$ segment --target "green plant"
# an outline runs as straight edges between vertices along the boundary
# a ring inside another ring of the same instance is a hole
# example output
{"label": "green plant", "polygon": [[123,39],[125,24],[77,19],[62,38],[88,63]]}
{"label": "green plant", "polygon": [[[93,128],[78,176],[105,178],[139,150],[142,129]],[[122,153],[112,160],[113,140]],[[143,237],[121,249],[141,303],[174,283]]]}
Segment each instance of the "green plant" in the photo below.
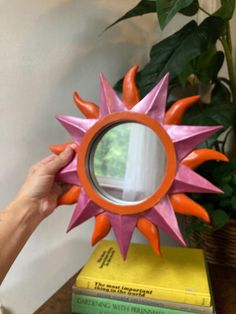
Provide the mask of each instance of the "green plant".
{"label": "green plant", "polygon": [[[205,18],[199,25],[194,19],[187,23],[179,30],[170,36],[152,46],[150,52],[150,59],[137,75],[137,84],[143,97],[165,73],[170,72],[170,91],[173,95],[176,88],[190,95],[197,93],[202,86],[207,86],[211,94],[210,101],[206,103],[202,99],[185,114],[184,124],[203,125],[224,125],[223,129],[204,143],[202,147],[213,148],[224,153],[227,139],[230,133],[235,130],[236,96],[236,77],[232,53],[232,44],[230,22],[235,10],[235,0],[221,0],[220,8],[213,13],[206,12],[199,4],[199,0],[142,0],[133,8],[112,24],[108,28],[124,20],[149,13],[156,13],[162,31],[170,22],[177,13],[191,17],[202,10],[205,14]],[[222,169],[222,174],[216,183],[224,189],[226,195],[191,195],[208,208],[214,227],[221,227],[231,218],[236,218],[236,194],[229,195],[229,191],[233,191],[236,179],[235,174],[235,160],[227,164],[211,163],[210,171],[207,175],[210,181],[215,182],[215,175]],[[225,61],[229,77],[221,77],[219,72]],[[207,172],[210,164],[204,164],[199,171]],[[122,78],[115,86],[118,91],[121,87]],[[226,185],[224,181],[230,180]],[[224,175],[229,172],[228,177]]]}
{"label": "green plant", "polygon": [[[203,206],[205,207],[211,217],[212,221],[212,226],[217,229],[222,227],[231,219],[236,219],[236,159],[232,159],[227,163],[209,162],[199,167],[198,172],[217,186],[225,193],[223,194],[192,194],[191,197]],[[191,230],[200,232],[209,230],[207,225],[198,220],[193,220],[188,226],[186,232],[191,234]]]}
{"label": "green plant", "polygon": [[[154,45],[150,51],[150,60],[137,75],[137,80],[140,90],[141,96],[144,96],[165,73],[170,72],[170,91],[177,87],[191,90],[190,94],[195,92],[193,86],[199,89],[199,84],[210,85],[212,89],[211,94],[211,102],[206,104],[201,101],[187,113],[184,121],[186,124],[205,125],[215,125],[219,124],[224,126],[223,132],[234,124],[234,116],[236,108],[236,77],[233,64],[231,35],[229,22],[234,12],[235,6],[235,0],[221,0],[222,5],[215,13],[211,14],[201,8],[197,0],[142,0],[132,9],[107,28],[126,19],[137,16],[153,12],[157,13],[158,18],[161,29],[164,29],[167,24],[171,22],[172,18],[178,13],[189,16],[193,16],[200,10],[206,12],[206,17],[199,25],[193,20],[188,23],[175,33]],[[219,133],[204,145],[210,147],[214,146],[218,151],[224,151],[227,134],[224,136],[223,140],[218,138]],[[218,74],[224,62],[224,58],[226,60],[229,78],[220,77]],[[116,89],[120,89],[122,80],[116,84]],[[219,41],[221,44],[221,49],[216,48]]]}

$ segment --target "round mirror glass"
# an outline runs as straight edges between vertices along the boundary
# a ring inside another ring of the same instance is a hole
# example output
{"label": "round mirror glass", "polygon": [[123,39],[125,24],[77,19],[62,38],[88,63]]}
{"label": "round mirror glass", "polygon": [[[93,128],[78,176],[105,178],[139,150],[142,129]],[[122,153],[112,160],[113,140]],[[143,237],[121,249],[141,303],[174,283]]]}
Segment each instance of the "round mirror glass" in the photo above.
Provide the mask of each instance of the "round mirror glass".
{"label": "round mirror glass", "polygon": [[121,204],[126,204],[143,201],[154,193],[160,185],[165,175],[166,167],[166,158],[164,148],[156,133],[150,128],[142,124],[134,122],[124,122],[126,123],[117,124],[105,130],[95,141],[91,149],[89,160],[89,174],[94,187],[101,195],[113,202]]}

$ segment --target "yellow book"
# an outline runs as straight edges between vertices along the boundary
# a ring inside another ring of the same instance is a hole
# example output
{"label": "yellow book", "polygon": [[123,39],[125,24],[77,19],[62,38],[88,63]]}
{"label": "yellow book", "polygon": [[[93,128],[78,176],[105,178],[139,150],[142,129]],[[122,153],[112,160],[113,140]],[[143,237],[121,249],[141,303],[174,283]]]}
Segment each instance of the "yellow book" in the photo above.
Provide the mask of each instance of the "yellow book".
{"label": "yellow book", "polygon": [[162,247],[162,256],[158,257],[154,252],[149,245],[132,243],[129,248],[128,255],[126,261],[122,260],[117,243],[114,241],[103,240],[97,247],[82,270],[77,277],[76,282],[76,286],[80,288],[92,289],[109,292],[161,300],[206,306],[211,306],[211,299],[204,257],[202,250],[189,248],[167,247]]}

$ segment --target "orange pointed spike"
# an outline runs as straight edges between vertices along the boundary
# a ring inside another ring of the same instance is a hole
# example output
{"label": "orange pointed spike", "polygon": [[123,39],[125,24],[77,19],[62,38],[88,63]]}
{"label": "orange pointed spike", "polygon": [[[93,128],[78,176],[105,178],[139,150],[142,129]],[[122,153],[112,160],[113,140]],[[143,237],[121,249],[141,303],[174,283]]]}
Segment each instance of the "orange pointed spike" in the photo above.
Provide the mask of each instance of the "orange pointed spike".
{"label": "orange pointed spike", "polygon": [[138,103],[140,99],[139,91],[135,81],[135,78],[139,68],[137,65],[135,65],[128,71],[124,78],[123,83],[123,101],[128,109],[132,109],[132,107]]}
{"label": "orange pointed spike", "polygon": [[59,145],[50,145],[49,148],[54,154],[58,155],[62,152],[63,152],[65,148],[69,145],[75,143],[73,142],[69,142]]}
{"label": "orange pointed spike", "polygon": [[98,242],[104,238],[109,232],[111,228],[111,225],[108,219],[108,217],[106,213],[101,213],[103,214],[98,214],[95,218],[95,223],[94,230],[93,232],[91,241],[92,245],[93,246]]}
{"label": "orange pointed spike", "polygon": [[210,223],[210,219],[208,214],[205,208],[199,204],[194,201],[190,198],[184,194],[172,194],[174,195],[170,195],[170,201],[174,209],[174,211],[181,214],[195,216],[199,218],[208,223]]}
{"label": "orange pointed spike", "polygon": [[68,205],[77,203],[79,196],[80,192],[80,188],[81,187],[73,185],[69,190],[59,197],[58,202],[58,206],[61,205]]}
{"label": "orange pointed spike", "polygon": [[165,118],[165,124],[172,124],[176,125],[180,124],[183,118],[185,111],[198,101],[200,98],[200,96],[198,94],[197,96],[193,96],[181,99],[175,102],[166,113]]}
{"label": "orange pointed spike", "polygon": [[161,257],[160,246],[160,238],[158,228],[148,220],[146,218],[140,217],[137,222],[137,227],[141,233],[145,236],[150,243],[153,249],[159,257],[160,255]]}
{"label": "orange pointed spike", "polygon": [[194,169],[201,165],[203,163],[210,160],[218,160],[226,162],[230,161],[229,160],[227,156],[219,152],[212,149],[197,149],[195,150],[194,150],[186,157],[181,161],[182,164],[192,169]]}
{"label": "orange pointed spike", "polygon": [[95,103],[82,99],[77,92],[74,92],[73,94],[73,98],[75,103],[79,110],[83,113],[86,118],[91,119],[97,119],[99,116],[99,108]]}

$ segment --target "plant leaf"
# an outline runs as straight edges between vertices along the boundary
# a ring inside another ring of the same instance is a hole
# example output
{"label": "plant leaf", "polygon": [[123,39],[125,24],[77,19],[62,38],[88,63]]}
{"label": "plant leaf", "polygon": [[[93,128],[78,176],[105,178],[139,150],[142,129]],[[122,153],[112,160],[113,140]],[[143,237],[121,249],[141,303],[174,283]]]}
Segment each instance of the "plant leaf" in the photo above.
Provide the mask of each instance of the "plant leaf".
{"label": "plant leaf", "polygon": [[236,184],[236,174],[234,174],[232,178],[232,181],[235,186]]}
{"label": "plant leaf", "polygon": [[156,0],[155,1],[145,0],[141,0],[137,5],[126,13],[125,14],[110,25],[107,27],[106,27],[104,31],[108,30],[110,28],[116,24],[122,21],[136,16],[140,16],[146,14],[156,12]]}
{"label": "plant leaf", "polygon": [[233,196],[231,200],[231,205],[235,211],[236,209],[236,196]]}
{"label": "plant leaf", "polygon": [[180,74],[178,77],[182,85],[185,85],[189,76],[189,75],[193,74],[197,77],[199,81],[205,84],[212,83],[216,81],[217,77],[217,75],[223,64],[224,60],[224,53],[220,51],[216,51],[216,46],[214,45],[211,47],[204,53],[190,62],[184,69]]}
{"label": "plant leaf", "polygon": [[231,19],[233,15],[235,8],[235,0],[221,0],[222,5],[221,6],[214,14],[214,16],[218,16],[227,21]]}
{"label": "plant leaf", "polygon": [[213,212],[211,216],[212,218],[212,222],[214,226],[218,228],[222,228],[229,220],[229,216],[222,210],[219,209],[214,211]]}
{"label": "plant leaf", "polygon": [[219,131],[211,137],[203,144],[198,147],[206,147],[211,148],[217,140],[220,134],[230,127],[234,123],[235,117],[235,112],[236,112],[234,107],[231,103],[225,104],[224,103],[218,104],[210,103],[212,104],[198,105],[194,106],[187,111],[184,117],[183,124],[196,125],[222,125],[225,127]]}
{"label": "plant leaf", "polygon": [[233,120],[234,122],[235,114],[235,109],[233,105],[232,104],[228,104],[214,105],[212,102],[211,104],[207,104],[199,106],[197,105],[190,109],[186,113],[186,115],[183,123],[193,125],[222,125],[226,128],[227,128],[232,125]]}
{"label": "plant leaf", "polygon": [[224,192],[225,193],[221,196],[228,197],[232,196],[233,192],[233,188],[228,184],[222,184],[221,187]]}
{"label": "plant leaf", "polygon": [[186,225],[184,231],[186,239],[187,238],[189,238],[193,232],[201,233],[205,233],[209,230],[209,226],[201,221],[192,217],[192,220]]}
{"label": "plant leaf", "polygon": [[215,104],[219,104],[219,105],[223,103],[230,103],[231,98],[231,94],[230,91],[227,86],[220,81],[221,80],[216,80],[214,87],[212,91],[211,98],[212,96],[212,102]]}
{"label": "plant leaf", "polygon": [[209,55],[208,52],[199,57],[196,63],[194,72],[197,76],[200,81],[206,84],[215,81],[217,77],[217,75],[223,64],[224,60],[224,53],[221,51],[217,51],[216,53],[212,55],[210,51]]}
{"label": "plant leaf", "polygon": [[193,0],[157,0],[156,3],[156,7],[159,21],[160,25],[160,29],[161,27],[162,31],[171,20],[180,10],[190,6],[193,2]]}
{"label": "plant leaf", "polygon": [[199,7],[199,3],[198,0],[194,0],[192,3],[192,4],[185,8],[179,11],[182,14],[187,16],[191,16],[195,15],[198,11]]}
{"label": "plant leaf", "polygon": [[[181,47],[185,41],[191,34],[196,32],[197,28],[197,24],[195,21],[191,21],[180,30],[158,43],[153,46],[150,52],[150,60],[140,72],[140,89],[141,95],[145,95],[152,87],[162,76],[165,71],[170,73],[171,77],[174,77],[176,71],[178,74],[178,65],[176,62],[173,68],[173,72],[171,71],[172,65],[168,66],[176,54],[176,51],[181,50]],[[180,63],[185,63],[184,61]]]}
{"label": "plant leaf", "polygon": [[223,20],[221,18],[213,17],[208,17],[198,26],[196,22],[192,21],[187,24],[181,29],[175,33],[152,47],[150,55],[150,60],[140,73],[140,85],[141,95],[145,95],[153,86],[160,79],[168,72],[169,72],[172,79],[180,74],[190,61],[204,53],[216,42],[222,31],[224,24]]}
{"label": "plant leaf", "polygon": [[219,206],[222,208],[224,208],[229,209],[227,208],[231,207],[231,202],[230,198],[225,198],[227,199],[224,199],[219,202]]}
{"label": "plant leaf", "polygon": [[227,176],[221,178],[221,182],[227,184],[229,184],[230,183],[232,178],[231,175],[227,175]]}
{"label": "plant leaf", "polygon": [[[223,177],[231,175],[232,170],[232,166],[231,161],[230,162],[224,163],[214,162],[210,164],[211,169],[208,169],[210,176],[211,177],[208,177],[209,180],[218,186],[221,182]],[[220,197],[225,195],[223,194],[224,195],[220,195]],[[218,196],[219,198],[219,195]]]}

